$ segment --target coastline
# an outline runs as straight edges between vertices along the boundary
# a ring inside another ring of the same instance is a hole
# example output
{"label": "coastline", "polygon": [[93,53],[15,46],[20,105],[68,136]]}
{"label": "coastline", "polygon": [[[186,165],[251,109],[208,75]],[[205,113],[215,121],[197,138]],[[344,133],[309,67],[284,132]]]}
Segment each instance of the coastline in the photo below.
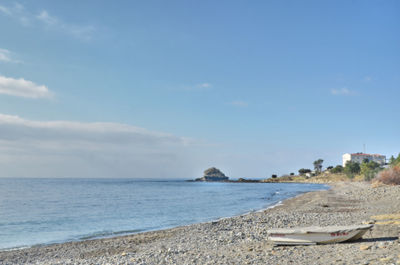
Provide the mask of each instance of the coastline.
{"label": "coastline", "polygon": [[317,225],[343,225],[360,223],[370,220],[373,215],[396,213],[400,212],[400,186],[385,186],[373,188],[368,183],[329,183],[331,189],[300,194],[284,201],[274,207],[233,217],[222,218],[215,221],[184,226],[168,229],[114,237],[40,246],[15,250],[0,251],[0,263],[9,264],[171,264],[245,264],[286,264],[294,261],[298,264],[330,264],[334,263],[351,264],[366,262],[380,262],[385,259],[395,262],[400,258],[395,253],[400,253],[400,245],[398,241],[399,227],[395,225],[376,225],[371,233],[367,233],[363,240],[352,243],[327,245],[283,247],[275,247],[266,239],[266,230],[272,228]]}
{"label": "coastline", "polygon": [[[270,184],[265,186],[257,184],[238,184],[214,182],[200,183],[188,183],[182,180],[164,180],[162,184],[145,181],[128,180],[136,187],[147,186],[165,190],[166,184],[168,189],[155,199],[146,199],[147,193],[146,189],[128,200],[122,201],[124,212],[116,212],[109,207],[109,216],[116,215],[114,222],[104,222],[102,215],[94,211],[94,219],[91,214],[93,210],[87,206],[97,202],[84,199],[77,201],[65,200],[65,196],[61,198],[47,196],[43,201],[57,202],[61,206],[52,211],[58,214],[58,222],[46,216],[46,211],[36,216],[21,215],[18,220],[47,220],[38,228],[35,224],[30,227],[12,223],[7,221],[7,209],[3,212],[5,219],[2,224],[5,234],[1,235],[0,251],[21,249],[36,246],[42,246],[94,239],[108,238],[145,232],[163,230],[186,225],[215,221],[222,218],[228,218],[266,209],[282,200],[296,196],[300,193],[328,188],[327,186],[311,184]],[[71,205],[79,205],[80,212],[72,212],[68,205],[62,206],[67,203]],[[117,196],[108,196],[114,192],[112,188],[105,196],[110,197],[111,201],[105,204],[109,205]],[[165,197],[165,202],[150,203],[157,200],[161,197]],[[49,209],[55,205],[51,203],[48,208],[43,203],[41,209]],[[114,201],[114,207],[120,208],[121,202]],[[31,209],[42,204],[31,203]],[[88,186],[81,190],[86,190],[93,191]],[[182,203],[182,199],[186,201],[191,201],[194,203]],[[81,220],[82,222],[71,222],[70,220]],[[55,236],[46,238],[47,233]],[[12,210],[15,208],[8,205],[8,209]],[[89,220],[96,220],[91,222],[85,219],[90,216]],[[59,230],[61,236],[56,236]],[[71,183],[77,183],[74,181],[67,181]],[[118,225],[122,222],[125,226]],[[125,181],[121,182],[125,187]],[[10,218],[17,219],[11,215]],[[22,213],[25,211],[16,211]]]}

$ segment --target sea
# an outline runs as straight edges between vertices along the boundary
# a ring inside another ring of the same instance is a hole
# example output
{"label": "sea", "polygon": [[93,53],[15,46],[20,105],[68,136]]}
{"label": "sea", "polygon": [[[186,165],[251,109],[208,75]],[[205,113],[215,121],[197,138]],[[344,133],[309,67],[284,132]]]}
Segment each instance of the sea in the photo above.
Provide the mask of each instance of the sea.
{"label": "sea", "polygon": [[327,189],[328,186],[316,184],[274,183],[256,183],[188,182],[183,180],[133,179],[86,179],[74,178],[70,179],[12,178],[0,178],[0,250],[30,247],[31,246],[107,237],[169,228],[220,219],[272,207],[283,200],[305,192]]}

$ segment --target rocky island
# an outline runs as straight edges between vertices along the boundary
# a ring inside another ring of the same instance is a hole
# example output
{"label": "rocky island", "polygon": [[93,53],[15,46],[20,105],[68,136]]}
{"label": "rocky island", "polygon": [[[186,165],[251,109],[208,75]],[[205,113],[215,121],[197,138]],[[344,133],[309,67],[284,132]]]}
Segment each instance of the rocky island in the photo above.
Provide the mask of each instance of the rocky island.
{"label": "rocky island", "polygon": [[223,172],[218,169],[214,167],[212,167],[204,171],[204,174],[202,178],[198,178],[194,180],[196,181],[229,181],[229,177],[226,176]]}
{"label": "rocky island", "polygon": [[261,183],[265,182],[264,180],[260,180],[250,179],[239,178],[238,180],[231,180],[220,170],[214,167],[212,167],[204,171],[204,175],[200,178],[196,178],[195,180],[189,180],[190,182],[194,181],[203,182],[221,182],[240,183]]}

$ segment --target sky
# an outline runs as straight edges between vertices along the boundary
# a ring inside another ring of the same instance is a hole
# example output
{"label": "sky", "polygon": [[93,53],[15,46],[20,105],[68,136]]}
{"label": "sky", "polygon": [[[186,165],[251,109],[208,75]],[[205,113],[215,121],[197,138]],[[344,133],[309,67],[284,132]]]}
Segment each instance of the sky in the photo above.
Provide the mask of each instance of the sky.
{"label": "sky", "polygon": [[181,178],[190,179],[200,177],[205,169],[214,165],[232,178],[263,178],[296,172],[301,168],[312,168],[315,160],[323,158],[325,167],[341,164],[342,154],[366,151],[391,156],[400,153],[400,111],[398,105],[400,97],[400,2],[395,0],[379,1],[309,1],[151,1],[104,1],[100,0],[60,1],[47,0],[17,1],[0,0],[0,177],[36,177]]}

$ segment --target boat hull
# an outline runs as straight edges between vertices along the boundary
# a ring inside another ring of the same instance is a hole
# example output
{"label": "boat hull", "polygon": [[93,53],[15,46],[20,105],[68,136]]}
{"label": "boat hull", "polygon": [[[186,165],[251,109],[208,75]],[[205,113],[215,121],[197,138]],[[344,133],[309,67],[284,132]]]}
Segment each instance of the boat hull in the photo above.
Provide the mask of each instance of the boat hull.
{"label": "boat hull", "polygon": [[373,226],[361,226],[359,227],[340,227],[340,230],[336,227],[318,228],[313,228],[285,229],[274,229],[268,231],[268,239],[277,245],[301,245],[322,244],[326,244],[337,243],[347,241],[351,241],[359,239]]}

